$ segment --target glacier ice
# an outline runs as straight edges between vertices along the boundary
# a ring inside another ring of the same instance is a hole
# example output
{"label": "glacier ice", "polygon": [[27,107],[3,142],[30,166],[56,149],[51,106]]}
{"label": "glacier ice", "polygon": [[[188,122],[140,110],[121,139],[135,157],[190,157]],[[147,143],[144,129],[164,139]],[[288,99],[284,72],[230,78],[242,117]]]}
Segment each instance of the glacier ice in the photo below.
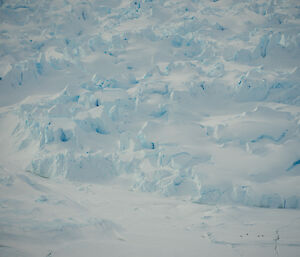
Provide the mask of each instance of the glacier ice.
{"label": "glacier ice", "polygon": [[[295,1],[279,1],[276,5],[271,2],[228,2],[227,9],[218,8],[219,1],[184,1],[175,3],[171,1],[90,1],[84,4],[80,1],[25,1],[1,1],[0,9],[1,21],[0,99],[3,109],[10,105],[18,123],[10,134],[16,151],[24,161],[21,168],[47,178],[65,178],[76,182],[105,183],[125,174],[131,177],[133,189],[160,193],[164,195],[187,198],[195,202],[208,204],[229,203],[272,208],[300,208],[299,190],[295,185],[299,180],[299,106],[300,102],[299,71],[300,44],[299,16],[294,9]],[[0,177],[0,183],[6,185],[11,183],[9,177]],[[1,123],[6,121],[6,115],[1,113]],[[232,13],[231,17],[223,16],[228,10]],[[22,24],[22,33],[18,33],[18,27]],[[50,21],[55,17],[56,23]]]}

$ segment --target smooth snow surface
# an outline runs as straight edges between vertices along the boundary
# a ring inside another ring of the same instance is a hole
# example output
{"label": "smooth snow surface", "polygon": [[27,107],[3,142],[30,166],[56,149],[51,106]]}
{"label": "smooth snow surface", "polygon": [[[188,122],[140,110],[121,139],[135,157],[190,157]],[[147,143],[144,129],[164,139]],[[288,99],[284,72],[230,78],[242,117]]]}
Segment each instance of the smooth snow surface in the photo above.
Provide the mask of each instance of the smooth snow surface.
{"label": "smooth snow surface", "polygon": [[68,256],[77,257],[87,256],[92,257],[101,256],[118,257],[123,256],[127,257],[138,256],[152,257],[157,256],[188,257],[209,256],[215,257],[224,256],[232,257],[237,256],[281,256],[298,257],[300,245],[299,237],[300,223],[299,210],[253,208],[238,206],[221,206],[201,205],[172,198],[162,198],[145,193],[141,195],[114,184],[106,185],[74,183],[42,179],[29,173],[16,172],[13,177],[8,171],[6,185],[1,189],[2,195],[10,197],[0,201],[1,210],[0,231],[1,246],[0,250],[1,256],[18,257],[43,257],[47,256],[64,257]]}
{"label": "smooth snow surface", "polygon": [[134,1],[116,0],[52,0],[0,0],[0,249],[1,256],[189,256],[299,256],[300,248],[300,81],[300,4],[296,0],[243,1],[221,0],[138,0]]}

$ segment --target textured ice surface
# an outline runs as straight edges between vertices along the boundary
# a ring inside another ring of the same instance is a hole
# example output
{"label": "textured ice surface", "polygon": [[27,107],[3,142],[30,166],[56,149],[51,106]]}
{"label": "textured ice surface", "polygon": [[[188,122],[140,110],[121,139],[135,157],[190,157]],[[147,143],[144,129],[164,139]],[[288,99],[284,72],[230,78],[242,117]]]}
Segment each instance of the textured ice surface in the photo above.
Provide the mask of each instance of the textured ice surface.
{"label": "textured ice surface", "polygon": [[[73,181],[100,183],[106,183],[123,174],[131,176],[134,189],[190,199],[198,203],[235,203],[252,206],[283,208],[300,208],[299,174],[300,164],[299,132],[300,74],[299,69],[300,49],[299,8],[295,1],[239,2],[229,1],[130,1],[51,1],[2,1],[0,8],[1,21],[0,78],[2,158],[3,165],[15,165],[17,169],[27,170],[46,178],[63,177]],[[2,178],[3,183],[10,183],[8,178]]]}
{"label": "textured ice surface", "polygon": [[124,256],[162,257],[237,256],[299,256],[300,162],[300,5],[294,0],[254,0],[248,1],[220,0],[131,0],[63,0],[0,0],[0,255],[9,257]]}

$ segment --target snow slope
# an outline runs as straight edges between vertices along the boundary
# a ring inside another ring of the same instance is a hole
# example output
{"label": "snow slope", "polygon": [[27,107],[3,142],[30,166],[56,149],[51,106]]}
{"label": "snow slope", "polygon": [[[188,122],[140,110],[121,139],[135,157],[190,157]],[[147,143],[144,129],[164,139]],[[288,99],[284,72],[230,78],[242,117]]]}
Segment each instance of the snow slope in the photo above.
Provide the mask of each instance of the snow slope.
{"label": "snow slope", "polygon": [[[90,255],[97,254],[97,243],[90,238],[101,237],[103,255],[117,256],[126,249],[124,255],[157,256],[162,247],[152,248],[152,242],[166,244],[165,256],[183,255],[179,244],[172,250],[172,245],[178,240],[191,250],[188,256],[198,256],[200,248],[214,256],[250,256],[256,248],[261,250],[260,256],[280,255],[277,248],[284,250],[285,256],[295,256],[299,248],[299,211],[282,209],[300,209],[300,86],[300,5],[294,0],[246,1],[216,0],[211,1],[191,0],[180,1],[166,0],[114,0],[91,1],[68,0],[38,1],[1,0],[0,5],[0,133],[1,239],[0,252],[8,256],[69,256],[71,250],[80,240],[83,249],[92,249]],[[154,208],[155,213],[144,218],[131,214],[136,205],[142,205],[146,214]],[[159,236],[160,229],[146,238],[153,224],[166,229],[165,234]],[[169,207],[173,226],[162,217]],[[57,245],[56,237],[70,241],[70,246]],[[118,204],[123,204],[125,218],[120,220]],[[139,243],[123,246],[124,237]],[[45,241],[42,245],[31,248],[39,237]],[[263,225],[268,237],[262,238],[259,229]],[[213,222],[203,221],[203,227],[200,219],[207,216],[212,217]],[[249,221],[231,219],[245,214]],[[167,240],[172,234],[179,234],[174,240]],[[230,234],[222,235],[230,226],[232,230]],[[22,246],[17,247],[14,241],[22,242]],[[114,206],[108,209],[105,200]],[[108,250],[115,246],[116,254]],[[142,226],[143,222],[149,222],[149,227]],[[186,209],[177,215],[178,208]],[[133,224],[135,217],[140,224]],[[162,200],[156,195],[168,197]],[[156,201],[162,204],[156,209]],[[269,224],[270,215],[275,217]],[[107,214],[100,215],[103,208]],[[127,193],[128,188],[136,193]],[[251,229],[245,229],[249,222]],[[267,210],[255,207],[272,208]]]}
{"label": "snow slope", "polygon": [[34,257],[43,256],[71,257],[90,256],[109,256],[113,257],[124,256],[143,256],[147,257],[158,256],[211,256],[215,257],[222,256],[284,256],[295,257],[299,256],[299,236],[300,222],[299,211],[284,209],[269,209],[232,206],[215,206],[194,204],[188,201],[183,201],[173,198],[162,198],[145,193],[141,194],[126,190],[120,183],[107,185],[74,183],[65,181],[58,181],[42,179],[29,173],[17,172],[12,176],[10,171],[6,171],[11,179],[10,184],[1,188],[1,195],[10,196],[0,201],[1,213],[0,225],[1,229],[0,235],[1,243],[0,252],[2,256]]}

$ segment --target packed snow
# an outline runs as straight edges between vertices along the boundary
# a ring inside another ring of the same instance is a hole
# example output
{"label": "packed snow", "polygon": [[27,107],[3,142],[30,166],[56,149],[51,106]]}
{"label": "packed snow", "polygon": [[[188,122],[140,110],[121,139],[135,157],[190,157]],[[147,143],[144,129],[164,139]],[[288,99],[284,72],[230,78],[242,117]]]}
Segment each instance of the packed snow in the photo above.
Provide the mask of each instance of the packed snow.
{"label": "packed snow", "polygon": [[0,255],[7,256],[221,256],[299,256],[300,248],[300,54],[300,4],[293,0],[255,0],[243,1],[221,0],[137,0],[133,1],[117,0],[52,0],[0,0],[0,235]]}

